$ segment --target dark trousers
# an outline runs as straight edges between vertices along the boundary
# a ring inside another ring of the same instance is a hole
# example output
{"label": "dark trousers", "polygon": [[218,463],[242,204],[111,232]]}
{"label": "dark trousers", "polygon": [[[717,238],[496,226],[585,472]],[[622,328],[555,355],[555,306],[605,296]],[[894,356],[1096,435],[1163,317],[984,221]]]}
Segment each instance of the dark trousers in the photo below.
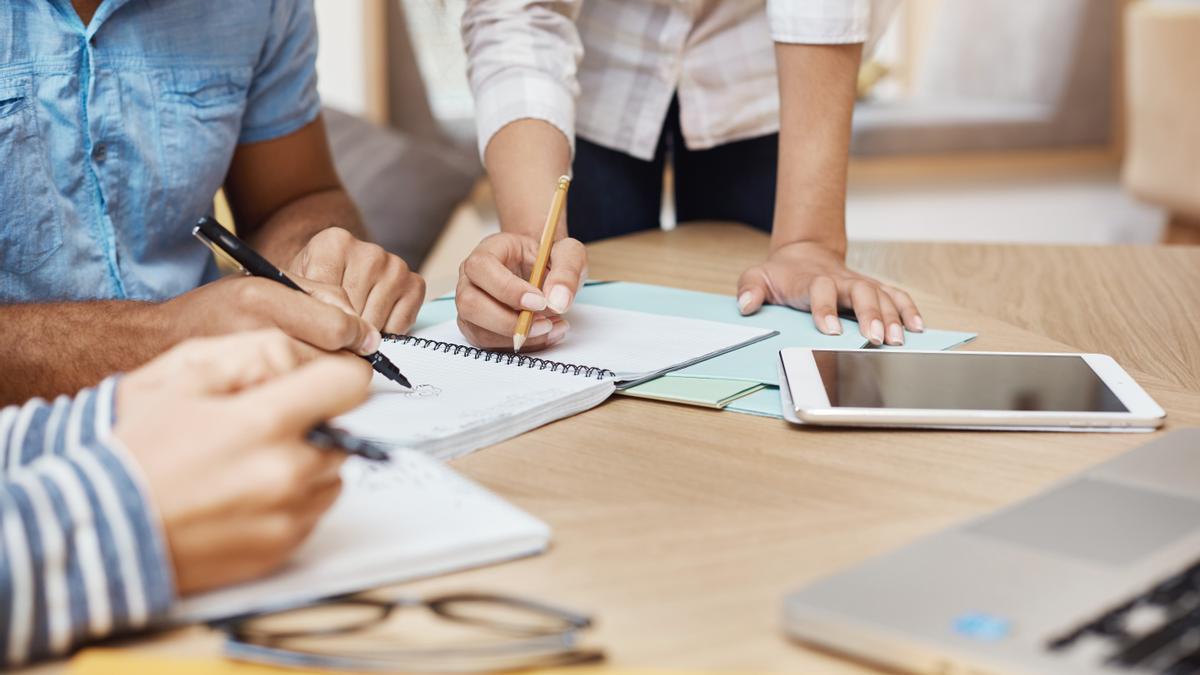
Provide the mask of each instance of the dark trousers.
{"label": "dark trousers", "polygon": [[674,171],[674,197],[677,222],[716,220],[741,222],[770,233],[773,218],[778,156],[778,135],[774,134],[726,144],[705,150],[688,150],[682,137],[677,100],[671,104],[653,160],[647,161],[578,138],[573,168],[574,178],[568,203],[568,226],[571,236],[585,242],[659,227],[665,162],[671,161]]}

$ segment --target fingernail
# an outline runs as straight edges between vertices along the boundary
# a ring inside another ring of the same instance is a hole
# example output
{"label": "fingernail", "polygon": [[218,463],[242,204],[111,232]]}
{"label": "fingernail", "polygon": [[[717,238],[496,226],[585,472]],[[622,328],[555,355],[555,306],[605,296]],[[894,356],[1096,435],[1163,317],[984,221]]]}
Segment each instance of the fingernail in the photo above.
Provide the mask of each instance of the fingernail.
{"label": "fingernail", "polygon": [[529,332],[529,337],[539,337],[547,334],[551,332],[553,328],[553,323],[548,319],[542,318],[534,321]]}
{"label": "fingernail", "polygon": [[372,329],[363,340],[359,350],[364,354],[371,354],[379,350],[382,338],[380,333]]}
{"label": "fingernail", "polygon": [[914,332],[923,332],[925,328],[922,317],[918,315],[913,317],[912,321],[913,327]]}
{"label": "fingernail", "polygon": [[880,345],[884,342],[884,328],[881,320],[876,319],[871,322],[870,329],[870,340],[873,344]]}
{"label": "fingernail", "polygon": [[520,306],[524,309],[532,311],[540,311],[546,309],[546,299],[541,293],[527,292],[521,296],[520,302]]}
{"label": "fingernail", "polygon": [[831,314],[826,317],[825,324],[828,334],[835,335],[840,335],[842,332],[842,326],[837,316]]}
{"label": "fingernail", "polygon": [[556,323],[550,332],[547,338],[547,344],[552,345],[562,341],[570,330],[570,324],[564,320]]}
{"label": "fingernail", "polygon": [[571,294],[568,288],[562,285],[558,285],[552,290],[547,299],[547,303],[548,307],[559,314],[564,313],[568,310],[571,302]]}
{"label": "fingernail", "polygon": [[751,291],[746,291],[739,296],[737,302],[741,313],[745,314],[749,305],[751,304],[753,297]]}
{"label": "fingernail", "polygon": [[904,332],[902,328],[899,324],[891,324],[888,329],[888,340],[889,344],[898,345],[902,345],[904,342]]}

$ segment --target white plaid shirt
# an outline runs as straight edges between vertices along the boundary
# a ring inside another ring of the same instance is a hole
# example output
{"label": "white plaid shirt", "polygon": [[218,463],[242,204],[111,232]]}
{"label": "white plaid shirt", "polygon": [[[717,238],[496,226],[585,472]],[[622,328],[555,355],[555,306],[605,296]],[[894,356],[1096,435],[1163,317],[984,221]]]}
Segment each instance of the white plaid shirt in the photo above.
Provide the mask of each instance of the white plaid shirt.
{"label": "white plaid shirt", "polygon": [[689,149],[702,149],[778,131],[779,105],[773,42],[818,44],[873,43],[881,34],[898,0],[511,0],[468,0],[462,26],[476,108],[480,156],[495,133],[518,119],[541,119],[560,129],[573,144],[576,132],[587,140],[649,161],[653,156],[672,97],[678,93],[683,134]]}

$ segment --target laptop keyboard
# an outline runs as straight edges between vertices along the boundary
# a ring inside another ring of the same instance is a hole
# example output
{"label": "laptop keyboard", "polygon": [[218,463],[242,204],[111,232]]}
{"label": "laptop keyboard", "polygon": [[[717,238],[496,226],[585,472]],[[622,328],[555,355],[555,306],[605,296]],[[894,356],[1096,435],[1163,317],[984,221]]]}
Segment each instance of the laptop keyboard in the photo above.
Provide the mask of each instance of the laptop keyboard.
{"label": "laptop keyboard", "polygon": [[1069,631],[1050,640],[1046,646],[1051,652],[1066,653],[1082,650],[1093,652],[1110,667],[1128,670],[1133,673],[1160,673],[1166,675],[1200,674],[1200,561],[1155,585],[1144,593],[1074,627]]}

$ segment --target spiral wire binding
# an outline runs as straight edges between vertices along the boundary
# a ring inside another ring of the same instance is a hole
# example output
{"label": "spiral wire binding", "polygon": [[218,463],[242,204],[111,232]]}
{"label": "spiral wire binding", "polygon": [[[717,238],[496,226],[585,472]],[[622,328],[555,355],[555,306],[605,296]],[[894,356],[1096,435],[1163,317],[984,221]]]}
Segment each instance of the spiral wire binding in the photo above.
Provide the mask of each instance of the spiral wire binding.
{"label": "spiral wire binding", "polygon": [[384,333],[383,339],[390,342],[412,345],[424,349],[430,349],[457,356],[501,364],[586,377],[601,380],[616,377],[616,372],[606,369],[583,365],[566,363],[514,353],[497,352],[460,344],[440,341],[408,335]]}

